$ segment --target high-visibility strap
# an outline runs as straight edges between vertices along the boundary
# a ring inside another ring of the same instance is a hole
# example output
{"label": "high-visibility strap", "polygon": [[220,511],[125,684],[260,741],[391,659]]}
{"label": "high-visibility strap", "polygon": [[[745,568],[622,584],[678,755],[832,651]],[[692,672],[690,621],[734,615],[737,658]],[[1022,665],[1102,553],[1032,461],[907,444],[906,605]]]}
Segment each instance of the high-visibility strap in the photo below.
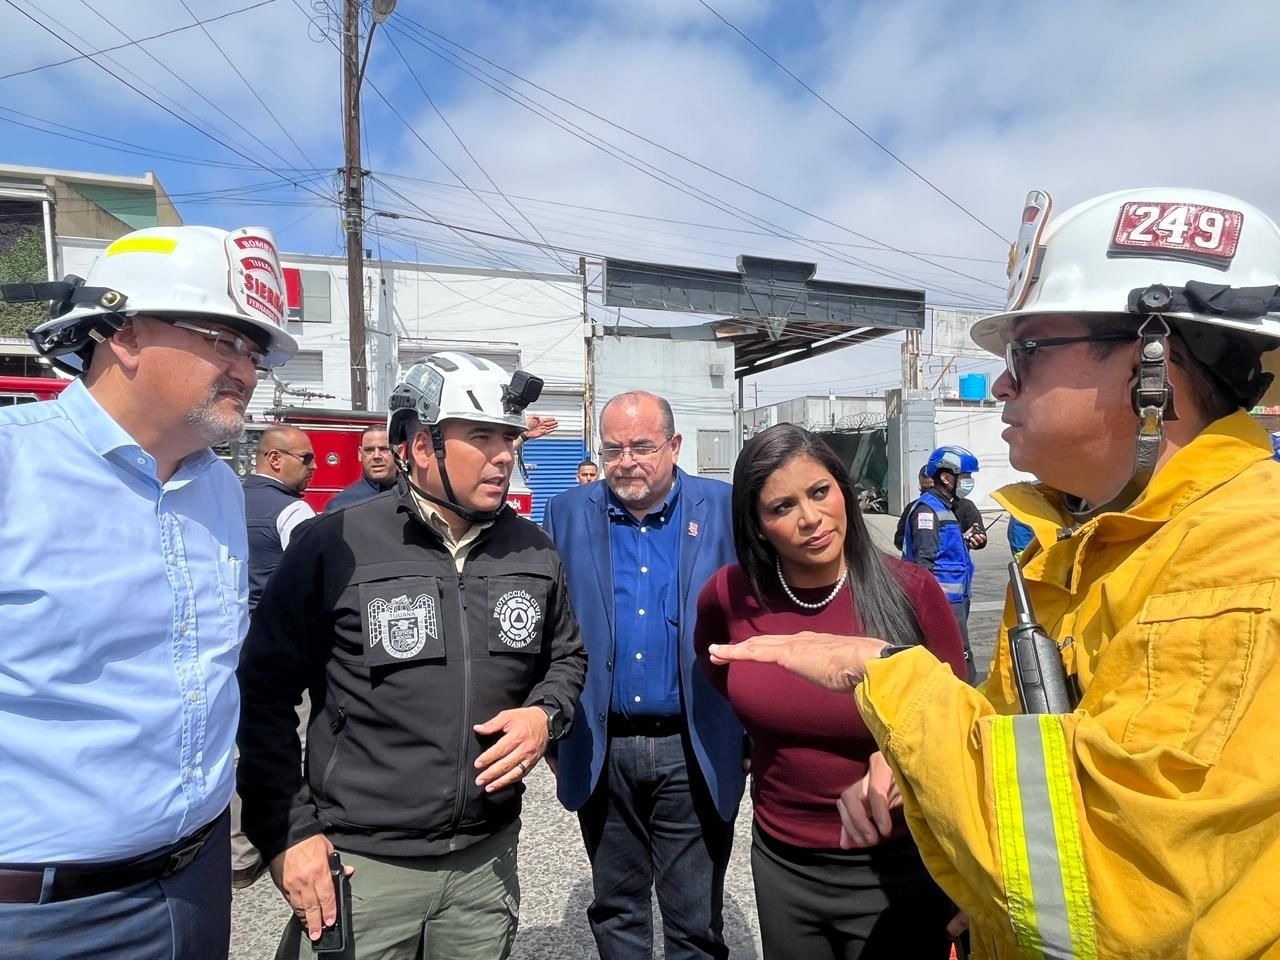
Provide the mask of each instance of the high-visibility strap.
{"label": "high-visibility strap", "polygon": [[1027,956],[1041,960],[1097,960],[1096,935],[1066,741],[1059,718],[1045,714],[994,717],[992,742],[994,789],[999,847],[1010,920],[1019,943]]}

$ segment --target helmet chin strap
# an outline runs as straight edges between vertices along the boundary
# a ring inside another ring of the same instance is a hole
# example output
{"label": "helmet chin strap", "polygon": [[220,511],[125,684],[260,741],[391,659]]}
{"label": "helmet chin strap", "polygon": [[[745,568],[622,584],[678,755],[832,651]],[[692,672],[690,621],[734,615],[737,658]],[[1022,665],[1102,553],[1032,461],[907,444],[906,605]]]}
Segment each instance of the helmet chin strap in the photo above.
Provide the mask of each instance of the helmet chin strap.
{"label": "helmet chin strap", "polygon": [[1171,332],[1163,316],[1153,315],[1144,322],[1138,333],[1141,344],[1138,378],[1132,390],[1131,401],[1138,420],[1135,460],[1132,475],[1119,493],[1106,503],[1095,506],[1082,499],[1064,494],[1062,500],[1064,508],[1079,524],[1105,512],[1121,512],[1132,506],[1141,496],[1154,474],[1164,439],[1164,421],[1178,419],[1174,403],[1174,389],[1168,378],[1168,338]]}
{"label": "helmet chin strap", "polygon": [[437,497],[413,482],[407,464],[401,463],[401,474],[409,489],[419,496],[435,505],[446,509],[471,523],[484,523],[496,519],[506,507],[505,501],[492,511],[479,511],[466,507],[458,502],[450,481],[445,464],[444,441],[439,425],[431,425],[427,428],[430,434],[445,494],[444,498]]}

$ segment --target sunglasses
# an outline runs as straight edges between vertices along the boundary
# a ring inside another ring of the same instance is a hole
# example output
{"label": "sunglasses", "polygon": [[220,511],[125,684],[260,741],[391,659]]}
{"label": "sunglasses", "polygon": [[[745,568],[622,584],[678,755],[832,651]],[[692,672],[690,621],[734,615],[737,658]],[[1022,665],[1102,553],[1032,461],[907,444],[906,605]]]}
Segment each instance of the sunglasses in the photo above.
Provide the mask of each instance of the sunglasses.
{"label": "sunglasses", "polygon": [[1031,357],[1040,350],[1060,346],[1081,343],[1132,341],[1139,338],[1135,333],[1113,333],[1031,339],[1010,341],[1005,348],[1005,358],[1006,366],[1015,389],[1020,389]]}
{"label": "sunglasses", "polygon": [[269,451],[288,455],[300,461],[303,465],[308,466],[312,465],[315,461],[315,455],[312,451],[301,455],[288,450],[280,449],[276,449],[273,451]]}

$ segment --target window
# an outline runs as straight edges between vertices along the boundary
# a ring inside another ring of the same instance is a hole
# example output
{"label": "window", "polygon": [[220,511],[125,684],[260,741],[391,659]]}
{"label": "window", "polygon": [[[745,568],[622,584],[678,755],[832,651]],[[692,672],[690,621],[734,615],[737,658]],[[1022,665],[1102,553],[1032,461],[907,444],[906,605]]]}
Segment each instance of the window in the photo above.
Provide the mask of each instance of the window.
{"label": "window", "polygon": [[731,441],[731,431],[715,430],[697,430],[697,471],[699,475],[728,476],[732,469],[734,457]]}
{"label": "window", "polygon": [[301,270],[302,298],[302,319],[306,322],[330,322],[332,318],[331,287],[331,276],[328,270]]}

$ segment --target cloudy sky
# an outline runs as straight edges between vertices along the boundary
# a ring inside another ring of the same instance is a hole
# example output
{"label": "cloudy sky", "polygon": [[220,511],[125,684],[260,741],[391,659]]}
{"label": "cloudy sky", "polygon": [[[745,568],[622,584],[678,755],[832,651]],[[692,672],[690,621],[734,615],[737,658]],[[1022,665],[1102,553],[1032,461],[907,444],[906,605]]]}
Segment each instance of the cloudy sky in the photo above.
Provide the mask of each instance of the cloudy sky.
{"label": "cloudy sky", "polygon": [[[403,0],[375,37],[364,92],[369,207],[453,225],[372,216],[365,244],[387,258],[559,270],[582,253],[729,269],[740,252],[817,262],[819,277],[926,289],[930,305],[983,309],[1001,303],[1006,251],[1027,189],[1047,188],[1059,209],[1098,193],[1134,186],[1197,185],[1238,194],[1280,218],[1278,93],[1273,51],[1280,6],[1267,0],[1077,0],[1067,3],[817,0]],[[188,222],[268,225],[288,251],[342,253],[333,171],[342,163],[337,0],[0,0],[0,162],[135,175],[154,169]],[[765,403],[801,393],[876,393],[898,381],[898,343],[888,339],[765,375],[746,389]],[[466,231],[483,231],[565,248],[561,253]],[[123,49],[51,67],[54,62],[123,44]],[[670,323],[669,314],[643,314],[636,319]],[[986,369],[976,360],[961,360],[958,370]]]}

